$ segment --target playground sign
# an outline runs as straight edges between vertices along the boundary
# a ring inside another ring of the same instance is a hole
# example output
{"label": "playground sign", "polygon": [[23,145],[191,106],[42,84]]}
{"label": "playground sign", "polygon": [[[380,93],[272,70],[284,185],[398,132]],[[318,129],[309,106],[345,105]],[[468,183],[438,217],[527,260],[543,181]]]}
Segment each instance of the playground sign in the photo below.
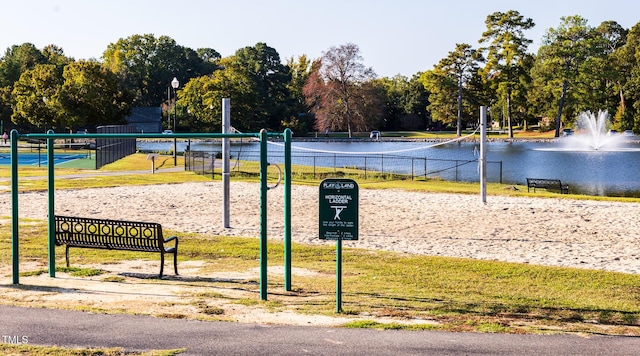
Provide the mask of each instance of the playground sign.
{"label": "playground sign", "polygon": [[358,240],[358,206],[359,202],[358,193],[359,186],[353,179],[343,179],[329,178],[322,181],[319,188],[319,238],[325,240],[336,240],[336,310],[339,314],[342,310],[342,240]]}
{"label": "playground sign", "polygon": [[320,185],[319,204],[319,238],[325,240],[358,240],[358,185],[353,179],[340,179],[330,178],[322,181]]}

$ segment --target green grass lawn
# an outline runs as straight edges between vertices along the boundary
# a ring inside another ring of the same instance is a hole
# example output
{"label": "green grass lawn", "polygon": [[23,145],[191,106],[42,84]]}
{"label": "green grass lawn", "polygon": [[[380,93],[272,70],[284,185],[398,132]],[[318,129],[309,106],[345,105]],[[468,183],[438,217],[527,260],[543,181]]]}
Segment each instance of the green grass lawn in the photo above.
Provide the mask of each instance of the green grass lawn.
{"label": "green grass lawn", "polygon": [[[423,256],[350,248],[343,249],[343,313],[349,315],[370,315],[374,317],[390,317],[426,321],[408,325],[403,323],[382,324],[358,321],[345,326],[364,327],[520,333],[577,332],[634,335],[640,336],[640,275],[570,268],[552,267],[458,258]],[[276,310],[294,310],[299,313],[335,315],[335,245],[319,246],[294,243],[292,249],[293,267],[316,272],[314,276],[293,276],[293,293],[280,296],[272,295],[268,302],[253,301],[254,305]],[[230,237],[180,233],[180,261],[205,261],[202,272],[245,271],[259,266],[259,240],[254,238]],[[145,253],[83,249],[81,254],[76,252],[73,257],[76,275],[80,278],[101,272],[80,267],[90,264],[109,264],[125,260],[143,258],[158,259]],[[46,222],[31,221],[21,229],[21,260],[46,262]],[[10,226],[3,224],[0,228],[0,265],[7,267],[11,260]],[[270,240],[268,247],[270,268],[283,265],[283,244]],[[279,295],[283,292],[283,277],[269,277],[269,290]],[[60,267],[64,265],[64,249],[58,247],[56,258]],[[255,284],[235,283],[232,288],[254,290]],[[47,273],[38,269],[21,271],[22,276]],[[219,288],[228,282],[196,282]],[[222,295],[215,295],[233,302],[234,298]],[[175,232],[167,231],[167,236]]]}
{"label": "green grass lawn", "polygon": [[67,348],[55,346],[18,345],[4,344],[0,344],[0,354],[5,355],[53,356],[135,356],[161,356],[180,355],[185,350],[172,350],[141,352],[125,351],[124,348]]}

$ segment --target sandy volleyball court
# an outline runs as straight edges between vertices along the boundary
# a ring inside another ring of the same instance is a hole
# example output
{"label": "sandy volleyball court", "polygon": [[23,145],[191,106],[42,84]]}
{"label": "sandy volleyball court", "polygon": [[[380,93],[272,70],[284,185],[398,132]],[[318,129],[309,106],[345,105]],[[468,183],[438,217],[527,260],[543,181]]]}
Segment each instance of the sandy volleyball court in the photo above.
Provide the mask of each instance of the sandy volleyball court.
{"label": "sandy volleyball court", "polygon": [[[640,203],[605,202],[517,197],[488,196],[486,205],[478,195],[443,194],[367,189],[360,189],[360,240],[343,244],[349,246],[370,249],[379,249],[417,254],[473,258],[545,265],[566,266],[632,273],[640,273]],[[231,229],[222,227],[222,183],[212,182],[57,191],[55,196],[56,214],[116,219],[161,222],[165,228],[181,231],[224,235],[259,236],[259,185],[250,183],[231,182]],[[318,187],[292,186],[293,205],[292,234],[294,242],[315,244],[326,243],[318,240]],[[19,216],[45,220],[47,215],[47,192],[20,194]],[[282,187],[269,191],[269,238],[283,239],[283,208]],[[11,216],[11,201],[9,192],[0,195],[0,216]]]}

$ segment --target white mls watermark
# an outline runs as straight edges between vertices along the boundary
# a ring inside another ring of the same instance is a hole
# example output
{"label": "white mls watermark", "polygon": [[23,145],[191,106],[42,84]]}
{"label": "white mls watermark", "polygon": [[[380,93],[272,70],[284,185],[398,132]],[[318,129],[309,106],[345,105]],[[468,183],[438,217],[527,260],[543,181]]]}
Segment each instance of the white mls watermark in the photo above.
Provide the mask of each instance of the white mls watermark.
{"label": "white mls watermark", "polygon": [[24,335],[20,336],[21,335],[2,335],[2,343],[13,344],[19,345],[22,344],[28,344],[28,336]]}

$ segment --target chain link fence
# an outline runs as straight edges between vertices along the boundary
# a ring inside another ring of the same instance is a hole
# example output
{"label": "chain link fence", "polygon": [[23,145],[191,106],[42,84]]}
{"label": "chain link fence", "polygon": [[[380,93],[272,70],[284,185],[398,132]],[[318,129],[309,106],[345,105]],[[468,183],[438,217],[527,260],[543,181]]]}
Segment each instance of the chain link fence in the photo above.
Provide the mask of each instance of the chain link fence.
{"label": "chain link fence", "polygon": [[[96,141],[96,169],[99,169],[104,166],[136,152],[136,139],[110,138],[98,138]],[[136,133],[136,128],[133,126],[115,125],[97,127],[97,133],[102,134],[121,134]]]}
{"label": "chain link fence", "polygon": [[[292,153],[292,175],[312,177],[318,179],[330,176],[340,176],[361,177],[365,179],[441,179],[451,181],[479,181],[478,164],[478,159],[448,159],[402,156],[386,154],[363,155],[328,154],[322,153]],[[216,173],[221,173],[221,156],[220,152],[188,151],[185,155],[185,169],[191,171],[214,178]],[[259,174],[259,153],[253,152],[236,152],[231,159],[231,171],[240,174]],[[488,161],[489,181],[502,183],[502,161]],[[268,156],[270,164],[284,165],[284,154],[270,152]]]}

